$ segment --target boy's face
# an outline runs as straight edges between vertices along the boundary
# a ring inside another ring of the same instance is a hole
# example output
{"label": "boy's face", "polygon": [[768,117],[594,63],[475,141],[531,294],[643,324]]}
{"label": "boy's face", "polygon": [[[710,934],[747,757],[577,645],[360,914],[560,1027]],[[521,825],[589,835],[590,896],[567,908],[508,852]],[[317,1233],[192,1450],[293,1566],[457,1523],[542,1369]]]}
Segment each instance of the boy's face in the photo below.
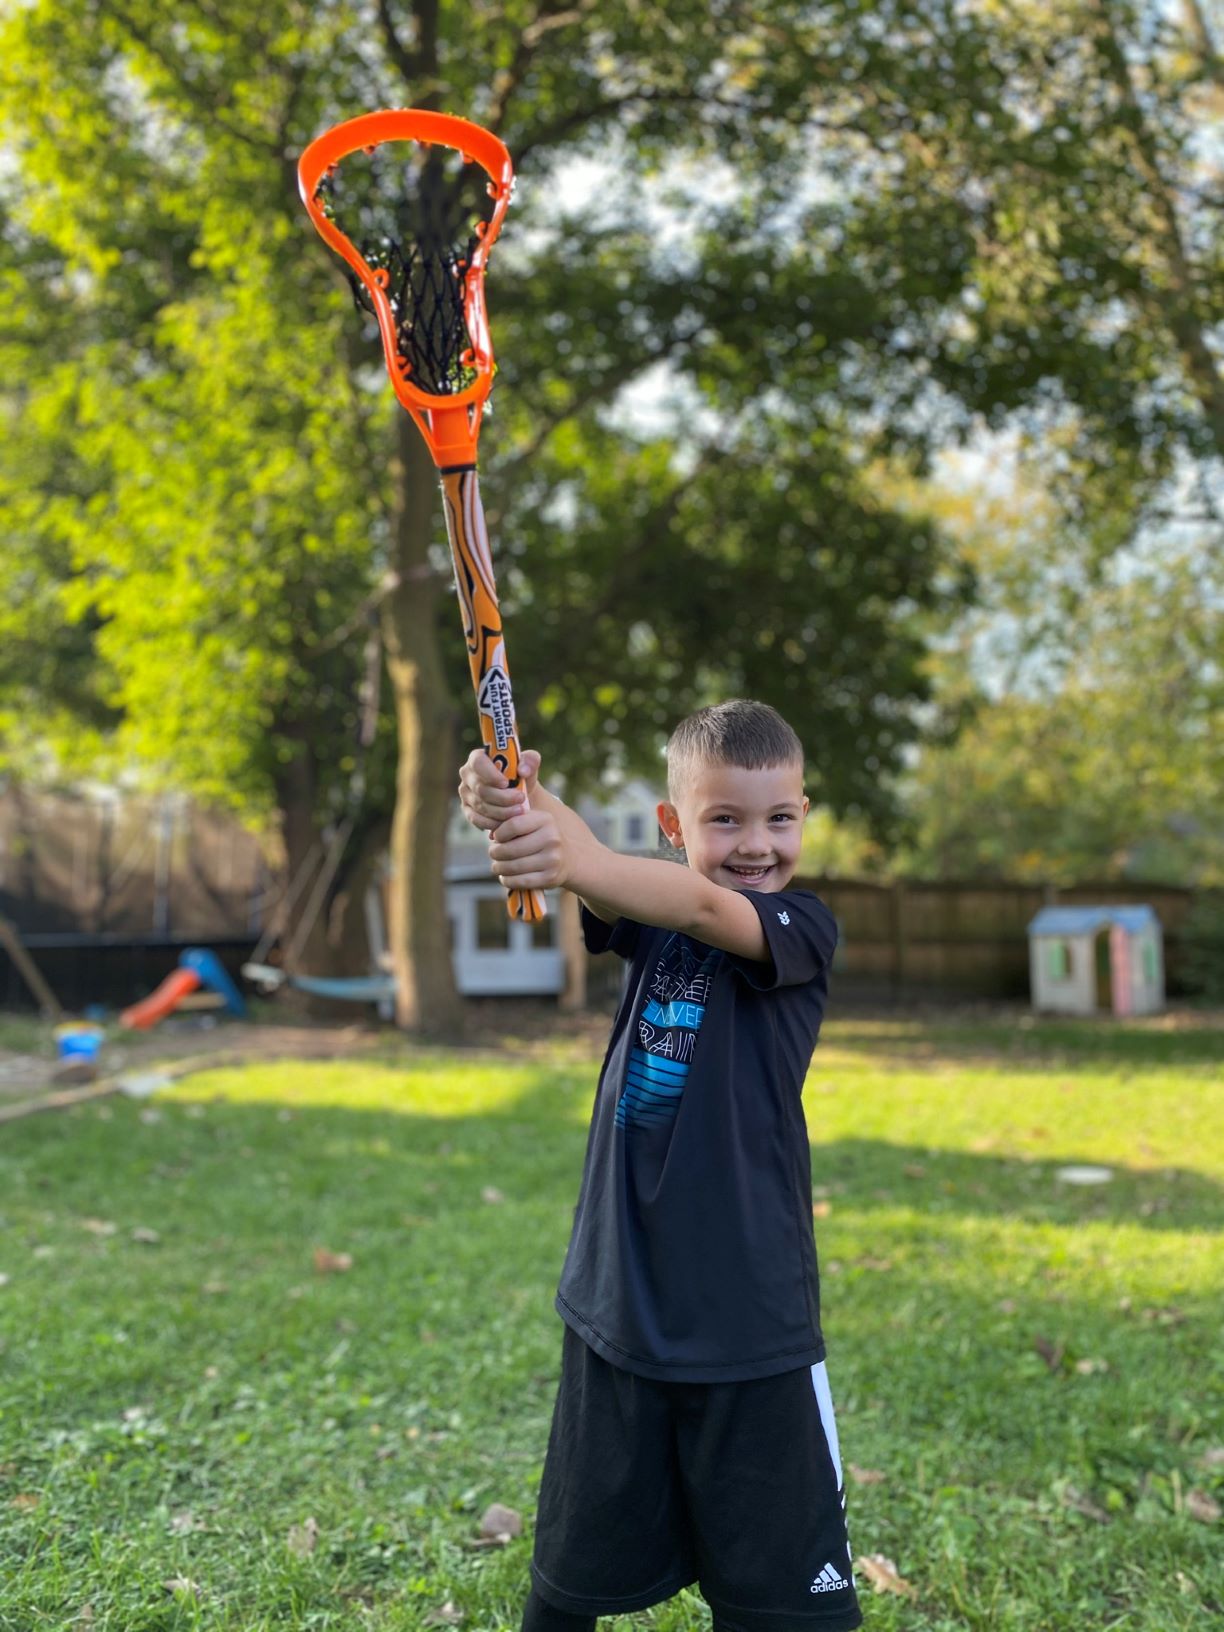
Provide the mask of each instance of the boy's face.
{"label": "boy's face", "polygon": [[700,764],[691,768],[675,803],[665,802],[658,806],[659,822],[672,845],[685,848],[690,867],[719,885],[734,889],[751,889],[769,892],[784,889],[794,874],[799,859],[803,822],[810,803],[803,793],[803,767],[795,764],[753,769],[721,764]]}

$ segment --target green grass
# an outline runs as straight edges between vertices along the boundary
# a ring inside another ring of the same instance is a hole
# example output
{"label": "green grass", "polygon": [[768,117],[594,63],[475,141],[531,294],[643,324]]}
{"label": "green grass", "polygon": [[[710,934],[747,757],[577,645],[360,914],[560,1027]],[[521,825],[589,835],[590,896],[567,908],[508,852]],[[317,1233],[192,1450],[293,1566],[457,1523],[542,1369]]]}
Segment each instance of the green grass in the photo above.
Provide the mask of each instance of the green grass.
{"label": "green grass", "polygon": [[[118,1098],[7,1126],[0,1149],[0,1545],[0,1629],[126,1632],[348,1632],[418,1628],[450,1601],[469,1632],[516,1627],[561,1343],[551,1302],[572,1216],[597,1061],[577,1044],[428,1054],[393,1046],[350,1065],[283,1063],[192,1077],[148,1105]],[[807,1089],[829,1367],[845,1462],[883,1478],[849,1485],[853,1552],[886,1554],[916,1591],[912,1599],[861,1591],[871,1632],[973,1628],[991,1632],[1193,1632],[1224,1612],[1223,1525],[1194,1517],[1203,1495],[1224,1501],[1224,1379],[1220,1368],[1224,1206],[1223,1032],[1207,1028],[846,1021],[829,1025]],[[503,1549],[472,1548],[480,1513],[495,1500],[522,1511],[526,1534]],[[633,1620],[667,1632],[695,1632],[709,1621],[699,1597],[686,1594]],[[1060,1184],[1055,1169],[1072,1161],[1112,1165],[1114,1181],[1092,1190]],[[348,1272],[317,1273],[314,1248],[353,1255]],[[319,1527],[313,1551],[290,1547],[290,1531],[312,1517]]]}

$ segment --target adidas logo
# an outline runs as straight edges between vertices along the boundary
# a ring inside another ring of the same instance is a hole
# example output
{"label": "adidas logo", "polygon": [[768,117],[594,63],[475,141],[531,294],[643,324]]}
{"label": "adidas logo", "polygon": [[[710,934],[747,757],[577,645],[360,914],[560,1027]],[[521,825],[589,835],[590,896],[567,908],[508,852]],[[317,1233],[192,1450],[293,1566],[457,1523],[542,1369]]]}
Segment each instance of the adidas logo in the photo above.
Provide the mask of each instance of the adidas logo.
{"label": "adidas logo", "polygon": [[790,920],[789,913],[785,911],[780,911],[777,916],[780,923],[785,926],[790,924]]}
{"label": "adidas logo", "polygon": [[812,1582],[810,1592],[817,1593],[838,1590],[848,1587],[848,1583],[837,1571],[833,1565],[830,1563],[825,1565],[821,1572]]}

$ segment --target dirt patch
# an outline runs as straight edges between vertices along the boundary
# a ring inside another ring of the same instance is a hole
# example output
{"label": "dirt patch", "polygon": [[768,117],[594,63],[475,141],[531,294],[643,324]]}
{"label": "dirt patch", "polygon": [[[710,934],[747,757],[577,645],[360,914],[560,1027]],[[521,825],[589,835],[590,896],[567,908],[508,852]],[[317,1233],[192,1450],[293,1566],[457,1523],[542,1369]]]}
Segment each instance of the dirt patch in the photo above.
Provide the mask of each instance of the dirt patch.
{"label": "dirt patch", "polygon": [[[108,1081],[129,1074],[156,1072],[163,1068],[177,1076],[189,1062],[199,1061],[201,1067],[287,1058],[317,1060],[348,1058],[382,1047],[396,1034],[378,1026],[360,1023],[333,1025],[306,1022],[287,1024],[206,1022],[185,1019],[169,1022],[149,1033],[125,1032],[108,1036],[98,1058],[99,1076]],[[59,1064],[51,1027],[47,1027],[44,1045],[37,1053],[0,1049],[0,1106],[34,1100],[57,1093],[56,1073]]]}

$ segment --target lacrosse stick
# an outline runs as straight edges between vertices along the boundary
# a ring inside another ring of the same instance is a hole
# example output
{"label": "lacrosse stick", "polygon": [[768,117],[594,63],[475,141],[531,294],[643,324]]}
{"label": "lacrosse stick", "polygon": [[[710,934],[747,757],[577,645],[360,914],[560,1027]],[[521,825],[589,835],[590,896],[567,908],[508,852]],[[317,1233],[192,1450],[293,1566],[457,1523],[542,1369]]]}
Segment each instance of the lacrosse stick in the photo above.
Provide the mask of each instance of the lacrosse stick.
{"label": "lacrosse stick", "polygon": [[[298,162],[299,189],[319,235],[346,261],[357,304],[377,318],[390,379],[400,403],[414,417],[439,471],[446,519],[482,736],[487,751],[512,785],[518,783],[520,750],[492,562],[477,478],[477,440],[495,368],[484,302],[484,271],[511,197],[514,176],[508,150],[491,132],[453,115],[407,109],[370,113],[337,125],[310,143]],[[511,916],[532,922],[546,916],[541,892],[510,889],[507,906]]]}

